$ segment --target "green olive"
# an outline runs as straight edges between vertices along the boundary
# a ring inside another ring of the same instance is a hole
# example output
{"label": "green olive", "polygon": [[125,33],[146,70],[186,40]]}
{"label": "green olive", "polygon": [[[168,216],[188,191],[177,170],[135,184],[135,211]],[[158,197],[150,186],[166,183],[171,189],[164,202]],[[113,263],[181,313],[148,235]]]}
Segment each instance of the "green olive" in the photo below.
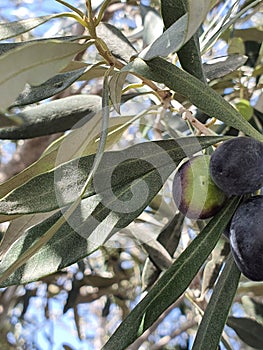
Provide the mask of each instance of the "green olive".
{"label": "green olive", "polygon": [[209,155],[200,155],[192,158],[183,164],[178,170],[175,175],[173,183],[173,196],[175,203],[180,211],[187,217],[193,219],[205,219],[214,216],[222,207],[227,197],[225,193],[216,186],[211,177],[209,169],[210,157]]}

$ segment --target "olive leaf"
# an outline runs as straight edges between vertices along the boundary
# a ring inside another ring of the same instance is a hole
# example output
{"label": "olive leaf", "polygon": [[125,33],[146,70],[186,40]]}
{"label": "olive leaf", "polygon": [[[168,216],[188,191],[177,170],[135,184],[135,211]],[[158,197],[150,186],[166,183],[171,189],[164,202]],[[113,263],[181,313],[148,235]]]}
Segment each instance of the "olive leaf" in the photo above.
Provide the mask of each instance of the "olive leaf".
{"label": "olive leaf", "polygon": [[235,330],[240,339],[250,346],[256,349],[262,349],[263,347],[263,341],[262,336],[263,328],[262,324],[259,323],[253,319],[242,317],[237,317],[229,316],[227,322],[228,326]]}
{"label": "olive leaf", "polygon": [[262,296],[263,292],[263,286],[262,282],[247,281],[245,282],[240,283],[240,285],[238,289],[238,293],[241,294],[247,294],[251,292],[255,296]]}
{"label": "olive leaf", "polygon": [[164,57],[168,56],[170,53],[178,51],[181,48],[185,41],[186,37],[187,26],[189,19],[189,15],[186,13],[181,17],[170,27],[158,38],[152,43],[143,50],[138,56],[145,60],[149,60],[155,57],[161,56]]}
{"label": "olive leaf", "polygon": [[[182,227],[184,220],[184,215],[179,212],[174,215],[174,216],[163,228],[157,237],[157,241],[164,247],[172,257],[179,243],[181,235]],[[142,286],[143,290],[150,288],[159,276],[162,270],[159,268],[154,259],[149,255],[145,262],[142,273]]]}
{"label": "olive leaf", "polygon": [[188,98],[191,102],[193,104],[211,117],[214,117],[222,121],[227,125],[231,126],[260,141],[263,141],[263,136],[254,128],[222,97],[211,88],[193,76],[163,59],[159,57],[146,62],[139,58],[137,58],[132,62],[125,66],[121,71],[134,73],[155,81],[164,84],[172,90]]}
{"label": "olive leaf", "polygon": [[57,94],[61,92],[67,88],[73,83],[77,80],[85,73],[86,69],[85,67],[69,72],[60,73],[54,76],[43,83],[36,86],[32,86],[28,84],[25,87],[25,88],[19,95],[15,101],[9,108],[27,105],[41,101]]}
{"label": "olive leaf", "polygon": [[[103,348],[103,350],[110,350],[115,348],[119,350],[123,350],[152,325],[165,310],[182,295],[216,244],[224,227],[233,214],[239,202],[239,198],[232,198],[220,212],[213,217],[207,225],[183,252],[173,264],[161,277],[148,293],[136,306],[130,313],[113,334]],[[198,349],[206,349],[202,347]]]}
{"label": "olive leaf", "polygon": [[42,42],[46,42],[51,40],[62,41],[72,41],[72,42],[77,40],[80,38],[77,36],[62,36],[64,37],[59,36],[61,37],[42,38],[38,38],[36,39],[19,42],[12,42],[4,43],[0,43],[0,55],[7,53],[8,51],[16,49],[23,46],[27,45],[31,43]]}
{"label": "olive leaf", "polygon": [[[44,152],[40,158],[34,163],[19,173],[0,185],[0,197],[2,198],[14,189],[22,185],[26,182],[37,176],[53,169],[57,166],[73,159],[92,154],[96,152],[100,133],[100,129],[101,113],[99,112],[80,128],[74,130],[70,133],[61,137],[53,142]],[[116,117],[110,119],[109,133],[107,141],[107,148],[114,144],[122,135],[124,130],[129,126],[133,119],[132,117]],[[0,222],[7,221],[8,219],[5,215],[0,215]],[[13,218],[12,215],[9,219]]]}
{"label": "olive leaf", "polygon": [[153,7],[147,6],[146,6],[141,3],[140,5],[140,9],[142,18],[143,26],[143,40],[144,46],[151,44],[155,40],[162,35],[163,31],[164,24],[162,19],[160,15]]}
{"label": "olive leaf", "polygon": [[98,37],[102,38],[113,55],[125,61],[125,62],[129,62],[130,58],[138,53],[137,52],[137,51],[126,37],[119,29],[112,25],[108,23],[105,23],[101,22],[96,28],[96,30]]}
{"label": "olive leaf", "polygon": [[166,31],[150,45],[143,50],[140,54],[140,57],[146,60],[149,60],[156,57],[160,56],[167,57],[170,53],[178,51],[194,34],[197,30],[205,18],[210,7],[210,1],[204,0],[197,2],[193,0],[187,0],[187,12],[185,13],[166,29]]}
{"label": "olive leaf", "polygon": [[153,232],[148,232],[143,228],[136,226],[136,228],[131,226],[126,230],[128,231],[128,235],[130,236],[138,242],[145,250],[149,255],[151,259],[158,268],[162,271],[162,270],[166,270],[172,263],[172,259],[170,255],[163,245],[153,238],[152,233]]}
{"label": "olive leaf", "polygon": [[241,298],[242,302],[242,305],[247,315],[254,319],[258,322],[263,325],[263,304],[253,298],[246,295],[245,295]]}
{"label": "olive leaf", "polygon": [[128,73],[127,72],[121,73],[122,74],[115,72],[117,73],[114,73],[110,81],[109,85],[110,93],[110,97],[113,105],[115,109],[119,114],[120,112],[120,107],[121,103],[122,93],[123,84],[125,83],[126,77]]}
{"label": "olive leaf", "polygon": [[6,253],[10,248],[24,233],[27,229],[43,221],[47,218],[51,216],[53,213],[48,212],[50,213],[44,213],[27,215],[14,219],[9,225],[0,243],[0,260],[1,262],[3,258]]}
{"label": "olive leaf", "polygon": [[39,17],[22,20],[11,22],[6,22],[0,23],[0,40],[4,40],[20,35],[33,29],[45,23],[50,20],[58,17],[58,15],[48,15],[46,16],[41,16]]}
{"label": "olive leaf", "polygon": [[75,127],[80,127],[94,116],[96,112],[101,109],[101,97],[94,95],[73,95],[68,97],[56,100],[36,106],[30,108],[13,116],[17,119],[22,121],[22,125],[0,129],[0,139],[26,139],[65,131]]}
{"label": "olive leaf", "polygon": [[[203,69],[201,57],[199,41],[198,31],[178,50],[177,54],[181,65],[183,69],[197,78],[206,83],[206,80]],[[161,8],[163,20],[164,20],[165,28],[169,28],[174,23],[188,11],[188,7],[191,12],[191,2],[183,0],[177,1],[172,2],[168,0],[161,0]],[[205,15],[206,10],[203,14]]]}
{"label": "olive leaf", "polygon": [[69,63],[77,52],[84,50],[87,46],[76,43],[56,41],[51,40],[49,41],[30,43],[9,51],[6,53],[0,56],[0,108],[5,109],[11,105],[23,89],[26,83],[33,85],[39,85],[56,74]]}
{"label": "olive leaf", "polygon": [[228,74],[231,73],[243,65],[247,60],[247,56],[242,55],[238,54],[232,54],[234,55],[230,55],[216,58],[209,61],[203,64],[203,66],[207,79],[211,80],[223,77]]}
{"label": "olive leaf", "polygon": [[211,297],[207,306],[200,325],[199,326],[192,349],[197,350],[201,349],[208,350],[216,350],[218,347],[224,326],[236,292],[241,274],[234,261],[232,255],[229,255],[222,272],[220,275]]}

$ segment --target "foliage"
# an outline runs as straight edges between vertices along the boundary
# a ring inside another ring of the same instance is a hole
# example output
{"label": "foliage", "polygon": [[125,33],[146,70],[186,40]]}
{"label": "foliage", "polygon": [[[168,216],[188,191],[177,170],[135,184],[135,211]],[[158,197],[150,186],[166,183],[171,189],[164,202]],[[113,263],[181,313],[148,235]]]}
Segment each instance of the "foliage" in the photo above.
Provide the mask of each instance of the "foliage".
{"label": "foliage", "polygon": [[[229,250],[228,239],[222,236],[242,198],[236,195],[227,200],[222,210],[209,220],[189,220],[177,212],[171,197],[171,182],[173,173],[181,162],[195,154],[211,154],[220,142],[244,134],[263,142],[262,128],[263,118],[261,87],[262,63],[262,28],[237,29],[239,24],[248,21],[257,11],[261,1],[159,1],[147,6],[129,2],[112,4],[110,0],[105,0],[95,9],[88,0],[83,8],[58,0],[70,12],[66,12],[0,24],[0,95],[1,121],[0,138],[11,142],[56,134],[56,140],[47,147],[39,159],[0,185],[0,223],[9,222],[0,244],[0,287],[28,284],[24,288],[22,320],[30,299],[44,283],[51,298],[66,290],[63,283],[71,279],[72,287],[68,293],[63,312],[73,308],[79,337],[82,338],[77,305],[107,296],[102,317],[109,317],[111,304],[119,305],[124,320],[115,331],[108,329],[103,338],[103,349],[136,349],[143,343],[151,349],[161,349],[162,339],[154,344],[145,334],[159,325],[163,316],[176,307],[188,322],[176,324],[187,333],[185,342],[178,329],[170,339],[187,348],[196,332],[193,349],[217,349],[221,343],[229,350],[238,339],[255,348],[262,348],[262,307],[251,311],[240,298],[250,292],[249,303],[261,303],[262,287],[241,277]],[[32,30],[55,20],[79,25],[82,34],[64,31],[64,35],[47,38],[33,38]],[[116,4],[120,5],[119,12],[131,21],[140,18],[144,34],[130,28],[118,28],[118,22],[108,21]],[[217,60],[212,60],[217,43],[224,43],[229,53]],[[129,303],[136,299],[138,286],[147,293],[133,309]],[[94,253],[101,254],[100,268],[93,269]],[[226,324],[234,330],[240,338],[223,333]],[[125,251],[132,263],[132,268],[123,269]],[[239,315],[234,315],[233,301],[239,302]],[[87,285],[94,287],[91,293],[80,291]],[[7,339],[2,346],[11,346]]]}

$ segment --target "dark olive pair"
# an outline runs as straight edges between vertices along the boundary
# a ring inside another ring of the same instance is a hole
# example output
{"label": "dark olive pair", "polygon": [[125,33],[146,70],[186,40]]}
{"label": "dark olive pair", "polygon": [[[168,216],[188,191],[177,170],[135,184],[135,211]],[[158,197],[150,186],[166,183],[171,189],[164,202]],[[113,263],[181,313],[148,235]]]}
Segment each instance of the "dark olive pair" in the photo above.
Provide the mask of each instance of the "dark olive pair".
{"label": "dark olive pair", "polygon": [[[175,176],[173,186],[173,193],[175,202],[179,210],[185,215],[190,218],[197,219],[205,219],[214,216],[223,206],[226,199],[234,195],[253,194],[263,186],[263,143],[247,137],[239,137],[227,141],[217,148],[211,157],[207,155],[203,156],[196,156],[189,160],[180,167]],[[263,196],[255,196],[250,198],[241,204],[234,215],[230,224],[229,235],[230,242],[233,255],[237,264],[244,275],[253,280],[263,280]]]}

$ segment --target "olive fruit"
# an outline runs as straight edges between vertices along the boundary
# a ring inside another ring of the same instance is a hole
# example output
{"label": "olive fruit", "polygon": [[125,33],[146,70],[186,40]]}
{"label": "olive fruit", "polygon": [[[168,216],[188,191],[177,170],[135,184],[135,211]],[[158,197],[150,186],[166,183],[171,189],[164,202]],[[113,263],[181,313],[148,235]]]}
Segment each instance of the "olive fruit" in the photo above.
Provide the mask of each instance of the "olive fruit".
{"label": "olive fruit", "polygon": [[173,182],[173,197],[176,205],[183,214],[189,218],[194,219],[205,219],[213,216],[221,209],[227,197],[213,182],[209,173],[209,169],[210,155],[200,155],[192,158],[186,162],[180,167],[175,175]]}
{"label": "olive fruit", "polygon": [[241,195],[257,191],[263,184],[263,143],[260,142],[252,138],[246,137],[237,137],[227,141],[220,145],[211,156],[210,167],[210,173],[213,180],[219,188],[225,192],[228,196],[235,195]]}
{"label": "olive fruit", "polygon": [[244,201],[237,209],[231,221],[230,228],[230,235],[229,237],[231,249],[236,263],[242,273],[248,278],[255,281],[263,281],[263,196],[254,196]]}

